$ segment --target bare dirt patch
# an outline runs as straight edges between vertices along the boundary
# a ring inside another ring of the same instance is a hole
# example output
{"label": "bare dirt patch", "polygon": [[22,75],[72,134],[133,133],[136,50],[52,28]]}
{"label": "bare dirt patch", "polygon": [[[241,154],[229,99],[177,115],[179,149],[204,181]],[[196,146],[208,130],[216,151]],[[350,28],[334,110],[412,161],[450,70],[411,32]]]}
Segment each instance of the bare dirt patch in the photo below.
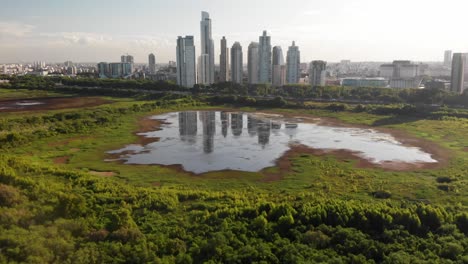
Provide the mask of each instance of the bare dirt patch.
{"label": "bare dirt patch", "polygon": [[70,157],[68,156],[64,156],[62,157],[57,157],[53,159],[53,163],[56,164],[67,164],[69,161]]}
{"label": "bare dirt patch", "polygon": [[134,131],[138,136],[138,141],[137,143],[141,145],[146,145],[155,142],[159,141],[159,138],[149,138],[142,135],[138,135],[140,133],[144,133],[149,132],[161,130],[161,125],[166,124],[167,124],[164,120],[156,119],[152,119],[149,117],[145,117],[141,119],[140,118],[138,125],[138,131]]}
{"label": "bare dirt patch", "polygon": [[75,108],[91,107],[98,106],[104,104],[112,103],[112,101],[104,99],[100,97],[56,97],[52,98],[28,98],[11,100],[0,100],[0,112],[12,112],[35,111],[42,111]]}

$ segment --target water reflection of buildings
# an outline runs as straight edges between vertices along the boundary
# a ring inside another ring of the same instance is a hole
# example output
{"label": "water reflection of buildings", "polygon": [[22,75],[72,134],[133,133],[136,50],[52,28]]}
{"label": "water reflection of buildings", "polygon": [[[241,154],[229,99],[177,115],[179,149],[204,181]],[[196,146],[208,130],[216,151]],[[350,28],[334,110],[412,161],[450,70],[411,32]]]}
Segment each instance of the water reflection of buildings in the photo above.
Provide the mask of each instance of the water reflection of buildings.
{"label": "water reflection of buildings", "polygon": [[278,123],[272,122],[271,127],[273,130],[277,130],[281,129],[282,124],[280,123]]}
{"label": "water reflection of buildings", "polygon": [[289,136],[290,139],[296,138],[295,137],[297,133],[298,124],[296,123],[286,123],[285,126],[285,134]]}
{"label": "water reflection of buildings", "polygon": [[208,111],[210,112],[200,112],[200,119],[202,123],[203,133],[203,148],[205,153],[209,153],[213,152],[214,146],[214,137],[216,133],[216,112],[212,111]]}
{"label": "water reflection of buildings", "polygon": [[255,118],[251,116],[248,116],[248,124],[247,122],[248,128],[248,132],[250,136],[255,136],[257,133],[257,125],[258,119]]}
{"label": "water reflection of buildings", "polygon": [[179,112],[178,116],[179,120],[179,131],[180,137],[182,141],[190,143],[195,143],[196,141],[197,129],[197,112]]}
{"label": "water reflection of buildings", "polygon": [[258,134],[258,143],[263,146],[264,146],[269,143],[270,134],[271,130],[271,124],[270,120],[258,120],[257,124],[258,130],[257,128]]}
{"label": "water reflection of buildings", "polygon": [[222,134],[226,139],[229,126],[229,114],[226,112],[221,112],[220,114],[221,120],[222,130]]}
{"label": "water reflection of buildings", "polygon": [[235,136],[239,136],[242,134],[243,124],[243,114],[241,113],[231,113],[231,124],[232,134]]}

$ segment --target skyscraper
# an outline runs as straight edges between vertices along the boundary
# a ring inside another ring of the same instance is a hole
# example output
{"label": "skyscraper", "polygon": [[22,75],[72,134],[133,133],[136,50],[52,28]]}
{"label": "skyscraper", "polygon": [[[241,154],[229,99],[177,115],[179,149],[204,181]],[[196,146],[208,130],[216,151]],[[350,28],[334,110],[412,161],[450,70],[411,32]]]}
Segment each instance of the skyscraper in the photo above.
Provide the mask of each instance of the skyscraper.
{"label": "skyscraper", "polygon": [[149,67],[149,73],[152,74],[156,74],[156,59],[154,54],[152,52],[151,55],[150,53],[148,57]]}
{"label": "skyscraper", "polygon": [[451,67],[452,61],[452,51],[450,50],[446,50],[444,53],[444,66],[449,67]]}
{"label": "skyscraper", "polygon": [[310,63],[309,70],[309,83],[313,86],[323,86],[325,85],[326,77],[326,62],[324,61],[316,60],[318,61],[313,61]]}
{"label": "skyscraper", "polygon": [[271,37],[267,36],[267,32],[263,30],[263,35],[259,37],[259,83],[271,83],[272,73],[272,56]]}
{"label": "skyscraper", "polygon": [[121,62],[123,65],[122,67],[124,68],[123,73],[123,75],[130,75],[133,73],[134,65],[134,60],[133,56],[126,54],[128,55],[122,55],[121,58]]}
{"label": "skyscraper", "polygon": [[110,73],[110,71],[108,63],[104,62],[99,62],[97,66],[98,68],[98,73],[100,78],[105,78],[109,77]]}
{"label": "skyscraper", "polygon": [[231,74],[232,82],[241,84],[243,79],[243,56],[242,47],[239,42],[235,42],[231,49]]}
{"label": "skyscraper", "polygon": [[133,56],[126,54],[128,55],[122,55],[121,58],[121,62],[124,63],[132,63],[132,64],[134,63],[134,59]]}
{"label": "skyscraper", "polygon": [[287,54],[287,63],[286,82],[289,84],[294,84],[299,83],[300,77],[300,52],[298,46],[296,46],[294,40],[289,48]]}
{"label": "skyscraper", "polygon": [[256,84],[260,82],[258,82],[259,72],[259,44],[256,42],[251,42],[248,47],[248,80],[249,84]]}
{"label": "skyscraper", "polygon": [[199,60],[200,63],[199,68],[199,78],[198,83],[207,85],[215,83],[214,82],[215,69],[214,64],[214,43],[212,37],[212,25],[210,17],[208,12],[202,12],[202,18],[200,23],[201,33],[201,54]]}
{"label": "skyscraper", "polygon": [[191,88],[195,85],[196,81],[195,51],[194,40],[194,36],[187,36],[184,38],[179,35],[177,42],[177,84],[184,87]]}
{"label": "skyscraper", "polygon": [[220,82],[226,82],[230,80],[229,75],[229,50],[227,47],[227,42],[225,37],[223,35],[223,38],[221,40],[221,45],[220,64]]}
{"label": "skyscraper", "polygon": [[467,54],[465,53],[455,53],[454,52],[452,61],[451,78],[451,91],[462,94],[464,90],[464,78],[466,66]]}
{"label": "skyscraper", "polygon": [[272,82],[273,86],[277,87],[281,86],[285,84],[286,83],[282,82],[282,78],[281,66],[284,65],[284,59],[282,51],[282,49],[280,46],[277,46],[273,47],[273,57],[272,59],[273,63],[272,68],[273,66],[272,78]]}

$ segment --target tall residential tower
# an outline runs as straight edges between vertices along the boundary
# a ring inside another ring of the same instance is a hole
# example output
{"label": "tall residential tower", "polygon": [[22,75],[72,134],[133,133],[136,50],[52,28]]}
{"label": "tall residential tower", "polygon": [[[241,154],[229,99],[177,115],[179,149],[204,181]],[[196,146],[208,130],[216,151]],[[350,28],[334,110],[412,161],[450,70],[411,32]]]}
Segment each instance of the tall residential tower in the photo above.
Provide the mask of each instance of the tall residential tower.
{"label": "tall residential tower", "polygon": [[187,36],[184,38],[179,36],[177,42],[177,84],[184,87],[191,88],[195,85],[196,81],[196,74],[195,55],[194,36]]}
{"label": "tall residential tower", "polygon": [[267,35],[267,31],[263,31],[263,35],[259,37],[259,77],[258,82],[261,83],[271,83],[272,75],[272,54],[271,37]]}
{"label": "tall residential tower", "polygon": [[311,62],[309,68],[309,83],[313,86],[324,86],[326,82],[326,62],[324,61],[317,60]]}
{"label": "tall residential tower", "polygon": [[466,67],[467,55],[466,53],[455,53],[454,52],[452,61],[451,78],[451,91],[461,94],[464,90],[465,74]]}
{"label": "tall residential tower", "polygon": [[289,84],[295,84],[299,83],[300,77],[300,52],[298,46],[296,46],[294,40],[289,48],[287,54],[286,78],[286,82]]}
{"label": "tall residential tower", "polygon": [[154,54],[152,52],[150,55],[149,53],[148,59],[149,73],[152,74],[156,74],[156,59]]}
{"label": "tall residential tower", "polygon": [[279,46],[275,46],[274,48],[273,46],[272,68],[273,66],[272,73],[272,82],[273,86],[278,87],[283,86],[285,83],[285,79],[286,73],[282,71],[285,71],[284,63],[284,59],[282,51],[282,48]]}
{"label": "tall residential tower", "polygon": [[248,80],[249,84],[258,84],[259,82],[259,44],[256,42],[251,42],[249,46],[248,47]]}
{"label": "tall residential tower", "polygon": [[452,61],[452,51],[450,50],[446,50],[444,53],[444,66],[447,67],[451,67]]}
{"label": "tall residential tower", "polygon": [[241,84],[243,80],[243,56],[242,47],[239,42],[235,42],[231,49],[231,74],[232,82]]}
{"label": "tall residential tower", "polygon": [[201,51],[199,59],[199,70],[198,83],[208,85],[214,83],[215,67],[214,62],[214,43],[212,37],[212,25],[210,17],[208,12],[202,11],[202,18],[200,23],[201,33]]}
{"label": "tall residential tower", "polygon": [[227,41],[225,37],[223,36],[221,40],[221,44],[220,63],[220,79],[219,77],[220,82],[227,82],[230,80],[229,75],[229,48],[227,48]]}

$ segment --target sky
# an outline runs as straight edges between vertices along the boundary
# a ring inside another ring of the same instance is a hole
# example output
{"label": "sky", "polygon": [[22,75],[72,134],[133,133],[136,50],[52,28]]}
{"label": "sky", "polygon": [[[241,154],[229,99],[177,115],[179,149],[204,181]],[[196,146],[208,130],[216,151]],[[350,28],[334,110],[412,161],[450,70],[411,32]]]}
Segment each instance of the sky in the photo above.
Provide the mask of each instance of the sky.
{"label": "sky", "polygon": [[466,32],[468,1],[464,0],[302,0],[121,0],[0,0],[0,63],[30,62],[34,61],[61,62],[68,61],[81,62],[120,61],[120,55],[129,54],[134,56],[136,62],[147,63],[149,53],[155,53],[157,63],[166,63],[170,60],[175,60],[177,36],[194,35],[198,54],[200,46],[200,27],[201,11],[208,11],[212,20],[213,39],[215,43],[215,61],[219,61],[220,38],[225,35],[230,47],[236,40],[241,43],[246,63],[247,46],[253,41],[257,41],[263,30],[268,30],[273,46],[280,45],[285,56],[288,47],[294,40],[301,50],[301,61],[324,60],[332,62],[347,59],[354,61],[390,61],[398,59],[406,59],[416,61],[442,61],[444,50],[468,52],[468,36]]}

